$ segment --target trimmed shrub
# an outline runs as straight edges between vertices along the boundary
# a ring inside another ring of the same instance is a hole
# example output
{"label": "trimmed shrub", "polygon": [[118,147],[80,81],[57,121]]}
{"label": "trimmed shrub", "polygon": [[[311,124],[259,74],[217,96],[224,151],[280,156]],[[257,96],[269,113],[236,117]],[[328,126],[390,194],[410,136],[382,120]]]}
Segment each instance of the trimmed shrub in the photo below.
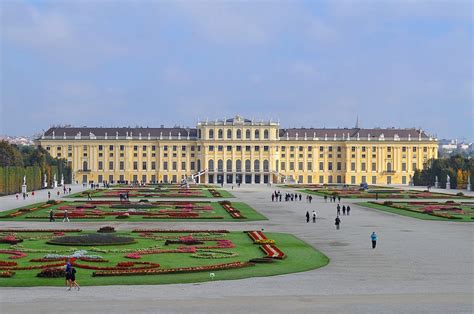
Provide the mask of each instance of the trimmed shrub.
{"label": "trimmed shrub", "polygon": [[459,192],[455,195],[458,196],[464,196],[464,193],[463,192]]}
{"label": "trimmed shrub", "polygon": [[97,230],[98,233],[111,233],[115,232],[115,228],[111,226],[104,226]]}
{"label": "trimmed shrub", "polygon": [[391,201],[384,201],[384,203],[383,204],[387,206],[392,206],[393,204],[393,202]]}
{"label": "trimmed shrub", "polygon": [[45,268],[47,269],[43,269],[39,274],[38,272],[37,277],[52,278],[56,278],[65,277],[65,269],[61,268]]}

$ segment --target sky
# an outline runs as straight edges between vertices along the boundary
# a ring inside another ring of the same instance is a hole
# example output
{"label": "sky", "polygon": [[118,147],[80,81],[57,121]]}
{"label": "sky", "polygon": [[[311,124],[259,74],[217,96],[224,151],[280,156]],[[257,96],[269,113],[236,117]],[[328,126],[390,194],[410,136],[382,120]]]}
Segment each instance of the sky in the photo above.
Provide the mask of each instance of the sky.
{"label": "sky", "polygon": [[195,126],[198,120],[229,118],[238,114],[251,119],[279,121],[282,127],[353,127],[358,115],[361,127],[417,127],[439,138],[474,139],[473,20],[473,5],[471,1],[450,0],[442,1],[200,1],[36,1],[0,0],[0,135],[31,135],[39,133],[53,125],[94,126]]}

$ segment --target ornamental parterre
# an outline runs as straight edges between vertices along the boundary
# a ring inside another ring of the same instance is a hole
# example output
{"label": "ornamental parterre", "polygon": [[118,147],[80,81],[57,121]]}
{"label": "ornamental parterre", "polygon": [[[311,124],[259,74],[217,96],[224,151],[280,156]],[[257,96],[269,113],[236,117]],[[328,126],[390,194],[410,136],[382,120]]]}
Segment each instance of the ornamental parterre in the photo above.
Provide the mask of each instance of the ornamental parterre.
{"label": "ornamental parterre", "polygon": [[[268,239],[262,231],[250,231],[245,233],[222,230],[191,230],[183,229],[173,230],[151,229],[136,229],[130,232],[120,231],[113,232],[113,236],[133,238],[133,243],[121,245],[119,249],[111,248],[105,249],[82,245],[79,250],[75,247],[76,243],[67,244],[59,248],[55,245],[50,245],[45,239],[65,237],[65,232],[71,237],[96,235],[102,237],[104,233],[92,232],[72,231],[65,229],[48,231],[31,229],[26,232],[15,231],[14,237],[21,233],[21,237],[28,240],[18,244],[10,245],[6,243],[0,245],[0,270],[6,280],[14,280],[18,277],[42,278],[41,285],[60,284],[53,279],[61,276],[67,259],[78,271],[77,276],[86,277],[133,276],[174,274],[211,271],[221,271],[245,268],[256,264],[250,261],[264,258],[280,260],[286,256],[276,245],[274,240]],[[220,259],[221,263],[208,264],[205,260]],[[245,240],[248,235],[256,245],[250,244]],[[262,263],[258,263],[258,267],[269,267]],[[15,272],[20,272],[22,276],[12,276]],[[245,249],[241,250],[240,245],[247,245]],[[5,229],[4,235],[11,230]],[[253,253],[249,255],[249,247]],[[236,245],[236,241],[241,244]],[[4,281],[0,281],[1,286]]]}

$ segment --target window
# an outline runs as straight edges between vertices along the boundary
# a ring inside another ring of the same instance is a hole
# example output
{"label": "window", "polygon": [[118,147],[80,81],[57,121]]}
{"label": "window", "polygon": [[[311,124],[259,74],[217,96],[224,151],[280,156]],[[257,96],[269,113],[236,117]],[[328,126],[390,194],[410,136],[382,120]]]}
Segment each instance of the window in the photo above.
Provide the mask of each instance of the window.
{"label": "window", "polygon": [[223,146],[222,145],[218,145],[218,151],[223,151]]}
{"label": "window", "polygon": [[329,171],[333,170],[333,166],[332,162],[328,162],[328,170],[331,170]]}
{"label": "window", "polygon": [[324,183],[324,177],[325,176],[321,175],[319,177],[319,183],[322,183],[320,184]]}
{"label": "window", "polygon": [[366,171],[366,163],[364,162],[362,163],[361,164],[361,171]]}
{"label": "window", "polygon": [[310,184],[312,183],[312,176],[307,176],[307,183]]}
{"label": "window", "polygon": [[98,148],[99,151],[102,151],[103,149],[103,145],[99,145]]}
{"label": "window", "polygon": [[173,151],[177,151],[177,146],[175,145],[172,147]]}
{"label": "window", "polygon": [[319,152],[324,152],[324,147],[322,146],[320,146],[319,150],[321,151]]}
{"label": "window", "polygon": [[232,161],[233,160],[229,159],[226,161],[226,170],[227,172],[231,172],[232,170]]}
{"label": "window", "polygon": [[351,184],[356,184],[356,177],[355,176],[351,176]]}
{"label": "window", "polygon": [[195,163],[196,162],[192,161],[191,160],[190,165],[191,170],[195,170]]}
{"label": "window", "polygon": [[214,151],[214,146],[212,145],[209,146],[209,151]]}
{"label": "window", "polygon": [[376,163],[374,163],[376,162],[372,163],[372,171],[376,171]]}
{"label": "window", "polygon": [[232,151],[232,146],[228,145],[230,146],[227,146],[227,151]]}
{"label": "window", "polygon": [[337,170],[340,171],[342,170],[342,163],[341,162],[337,162]]}
{"label": "window", "polygon": [[134,151],[138,151],[138,146],[135,145],[134,147]]}
{"label": "window", "polygon": [[172,170],[176,171],[177,169],[177,163],[178,162],[174,161],[172,163]]}
{"label": "window", "polygon": [[295,148],[294,146],[290,146],[290,151],[293,152],[294,152]]}
{"label": "window", "polygon": [[124,151],[124,145],[120,145],[120,151]]}
{"label": "window", "polygon": [[208,162],[208,171],[213,172],[214,172],[214,162],[211,158]]}
{"label": "window", "polygon": [[133,163],[133,170],[138,170],[138,163],[139,162],[135,161]]}
{"label": "window", "polygon": [[249,152],[250,152],[251,148],[250,146],[246,146],[246,151]]}
{"label": "window", "polygon": [[260,131],[259,130],[255,130],[255,139],[259,139],[260,137]]}
{"label": "window", "polygon": [[355,152],[356,151],[356,147],[354,146],[352,146],[351,149],[352,152]]}
{"label": "window", "polygon": [[263,147],[265,152],[268,152],[269,150],[269,146],[265,146]]}
{"label": "window", "polygon": [[264,131],[264,139],[269,139],[269,132],[266,128]]}
{"label": "window", "polygon": [[406,163],[402,163],[402,171],[404,171],[405,173],[406,169]]}
{"label": "window", "polygon": [[413,152],[415,153],[417,151],[417,147],[413,147]]}
{"label": "window", "polygon": [[214,130],[211,129],[211,131],[210,129],[208,134],[209,134],[208,138],[209,136],[209,139],[214,139]]}
{"label": "window", "polygon": [[239,128],[237,131],[237,139],[241,139],[242,137],[242,132]]}
{"label": "window", "polygon": [[355,171],[356,170],[356,166],[355,162],[352,162],[351,165],[351,171]]}
{"label": "window", "polygon": [[387,171],[390,172],[392,171],[392,165],[389,161],[387,164]]}
{"label": "window", "polygon": [[328,147],[329,152],[332,152],[333,151],[333,147],[331,146]]}
{"label": "window", "polygon": [[113,170],[114,168],[114,166],[113,161],[109,161],[109,170]]}
{"label": "window", "polygon": [[361,150],[362,148],[362,152],[366,152],[366,147],[364,146],[362,146]]}
{"label": "window", "polygon": [[246,172],[250,172],[251,170],[251,162],[250,160],[246,160],[245,163],[245,170]]}
{"label": "window", "polygon": [[229,129],[227,131],[227,139],[231,139],[232,137],[232,131],[233,130]]}
{"label": "window", "polygon": [[259,151],[260,146],[259,148],[259,146],[255,146],[254,149],[255,151]]}
{"label": "window", "polygon": [[218,129],[218,139],[223,139],[223,130],[222,129]]}
{"label": "window", "polygon": [[302,152],[304,148],[303,146],[299,146],[298,149],[301,153]]}
{"label": "window", "polygon": [[342,149],[341,146],[338,146],[337,148],[337,152],[341,152]]}
{"label": "window", "polygon": [[156,151],[156,145],[152,145],[152,151]]}
{"label": "window", "polygon": [[110,151],[114,150],[114,146],[113,145],[109,145],[109,149]]}
{"label": "window", "polygon": [[164,145],[163,148],[164,151],[168,151],[168,146],[166,145]]}
{"label": "window", "polygon": [[242,150],[242,146],[238,145],[237,147],[236,145],[236,151],[241,151]]}
{"label": "window", "polygon": [[307,169],[308,171],[312,171],[312,162],[307,162]]}
{"label": "window", "polygon": [[324,170],[324,164],[325,163],[321,162],[319,164],[319,170],[322,171]]}
{"label": "window", "polygon": [[372,184],[376,184],[377,182],[377,177],[376,176],[372,176]]}
{"label": "window", "polygon": [[182,151],[186,151],[186,146],[183,145],[181,149]]}
{"label": "window", "polygon": [[260,161],[258,160],[254,160],[254,171],[259,172],[260,170]]}
{"label": "window", "polygon": [[98,163],[98,170],[103,170],[103,163],[104,162],[100,161]]}
{"label": "window", "polygon": [[168,163],[166,160],[163,164],[163,168],[164,170],[168,170]]}
{"label": "window", "polygon": [[423,147],[423,151],[426,152],[427,152],[428,148],[429,147]]}
{"label": "window", "polygon": [[402,147],[402,152],[406,152],[406,147],[404,147],[406,146]]}
{"label": "window", "polygon": [[182,161],[184,162],[181,162],[181,170],[185,171],[186,169],[186,162]]}
{"label": "window", "polygon": [[361,178],[361,182],[364,183],[366,183],[366,176],[362,176]]}
{"label": "window", "polygon": [[412,171],[415,171],[417,168],[417,163],[413,163],[412,167]]}
{"label": "window", "polygon": [[246,132],[246,139],[250,139],[251,136],[250,135],[251,133],[249,129],[247,129]]}
{"label": "window", "polygon": [[290,169],[288,170],[293,171],[294,171],[294,162],[290,162]]}
{"label": "window", "polygon": [[242,163],[240,159],[236,160],[236,168],[237,172],[241,172],[242,170]]}
{"label": "window", "polygon": [[406,184],[406,176],[402,176],[402,184]]}
{"label": "window", "polygon": [[269,170],[269,162],[268,160],[264,160],[263,165],[263,170],[266,172],[270,171]]}
{"label": "window", "polygon": [[286,170],[286,166],[285,162],[281,162],[281,170],[284,171]]}
{"label": "window", "polygon": [[119,168],[120,170],[124,170],[124,161],[120,161],[119,164]]}

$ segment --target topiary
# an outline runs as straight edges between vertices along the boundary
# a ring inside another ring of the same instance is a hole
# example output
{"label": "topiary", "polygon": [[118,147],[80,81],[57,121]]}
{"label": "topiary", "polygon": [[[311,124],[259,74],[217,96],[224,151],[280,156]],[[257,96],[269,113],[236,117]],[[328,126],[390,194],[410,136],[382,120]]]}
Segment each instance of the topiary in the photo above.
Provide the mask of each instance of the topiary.
{"label": "topiary", "polygon": [[464,193],[463,192],[459,192],[455,195],[458,196],[464,196]]}
{"label": "topiary", "polygon": [[42,270],[41,271],[41,272],[37,274],[37,277],[54,278],[65,277],[65,270],[62,268],[46,268]]}

